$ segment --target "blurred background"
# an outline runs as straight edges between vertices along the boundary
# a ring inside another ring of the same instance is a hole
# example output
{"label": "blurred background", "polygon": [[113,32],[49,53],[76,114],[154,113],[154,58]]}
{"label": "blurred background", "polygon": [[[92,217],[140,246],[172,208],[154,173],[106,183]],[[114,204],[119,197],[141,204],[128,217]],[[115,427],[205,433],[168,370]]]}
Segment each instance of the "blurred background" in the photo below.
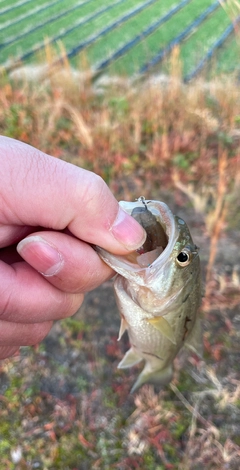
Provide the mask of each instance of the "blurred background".
{"label": "blurred background", "polygon": [[118,343],[119,318],[110,281],[86,296],[85,303],[75,317],[55,324],[50,334],[42,344],[34,348],[22,348],[20,356],[0,362],[0,470],[87,470],[92,469],[147,470],[240,470],[240,350],[239,345],[240,309],[240,256],[239,252],[240,206],[239,198],[240,182],[240,0],[81,0],[0,0],[0,133],[28,143],[54,156],[102,175],[118,200],[133,200],[141,195],[166,202],[172,211],[187,222],[195,242],[200,248],[205,295],[202,305],[204,360],[182,352],[175,361],[175,374],[172,383],[163,389],[147,385],[132,396],[128,393],[142,366],[123,371],[116,368],[128,347],[127,335]]}

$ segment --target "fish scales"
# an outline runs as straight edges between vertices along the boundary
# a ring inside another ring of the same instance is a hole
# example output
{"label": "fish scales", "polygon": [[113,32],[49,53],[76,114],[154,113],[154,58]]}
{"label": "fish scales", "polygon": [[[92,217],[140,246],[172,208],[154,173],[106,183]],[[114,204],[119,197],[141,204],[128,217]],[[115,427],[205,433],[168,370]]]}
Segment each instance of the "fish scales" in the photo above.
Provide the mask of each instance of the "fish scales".
{"label": "fish scales", "polygon": [[118,273],[115,279],[114,286],[117,303],[121,317],[119,339],[127,329],[131,347],[117,367],[122,368],[130,367],[145,359],[145,365],[141,374],[131,390],[134,391],[146,382],[157,383],[164,385],[170,382],[173,374],[173,360],[184,345],[199,355],[202,355],[202,339],[199,315],[199,308],[201,301],[201,285],[200,262],[197,248],[192,239],[186,223],[180,218],[173,215],[165,203],[158,201],[147,201],[142,197],[135,202],[120,201],[120,205],[142,225],[148,234],[144,246],[127,256],[116,256],[99,247],[96,248],[101,258]]}

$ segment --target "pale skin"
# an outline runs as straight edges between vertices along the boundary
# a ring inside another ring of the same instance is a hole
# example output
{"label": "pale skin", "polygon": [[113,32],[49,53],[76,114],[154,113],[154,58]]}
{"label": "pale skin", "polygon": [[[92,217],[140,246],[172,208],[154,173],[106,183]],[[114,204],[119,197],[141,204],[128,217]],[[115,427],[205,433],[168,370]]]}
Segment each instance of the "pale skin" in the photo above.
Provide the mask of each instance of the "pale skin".
{"label": "pale skin", "polygon": [[51,328],[53,321],[71,316],[77,311],[83,301],[84,293],[95,288],[113,275],[113,271],[103,263],[90,244],[98,245],[115,254],[125,254],[141,246],[145,239],[145,234],[141,226],[130,216],[122,212],[117,201],[103,180],[95,174],[50,156],[30,146],[15,140],[0,136],[0,360],[8,357],[17,352],[22,345],[36,345],[45,337]]}

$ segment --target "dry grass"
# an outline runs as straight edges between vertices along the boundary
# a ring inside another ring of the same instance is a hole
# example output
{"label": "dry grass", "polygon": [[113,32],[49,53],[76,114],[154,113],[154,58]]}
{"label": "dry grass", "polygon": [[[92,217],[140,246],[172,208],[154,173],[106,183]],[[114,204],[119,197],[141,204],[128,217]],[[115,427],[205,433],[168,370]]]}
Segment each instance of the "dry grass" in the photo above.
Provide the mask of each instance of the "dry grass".
{"label": "dry grass", "polygon": [[[136,197],[143,187],[146,197],[152,197],[155,190],[177,188],[188,196],[197,211],[203,214],[211,241],[207,278],[210,279],[219,237],[226,224],[229,204],[234,205],[239,186],[240,110],[240,96],[239,87],[234,76],[218,77],[209,84],[200,80],[186,86],[181,83],[181,65],[177,47],[171,57],[171,77],[153,77],[143,83],[115,77],[111,80],[102,78],[98,81],[92,76],[85,57],[81,73],[71,69],[64,51],[61,51],[61,63],[50,47],[46,47],[47,66],[35,70],[28,67],[14,73],[16,78],[9,79],[3,75],[0,90],[0,129],[2,133],[27,142],[47,152],[99,173],[110,185],[116,195],[125,193],[125,197]],[[130,189],[125,182],[131,180]],[[29,80],[32,75],[35,81]]]}
{"label": "dry grass", "polygon": [[[0,90],[0,129],[1,133],[24,141],[58,157],[99,173],[107,182],[117,197],[133,199],[143,193],[146,198],[159,198],[164,193],[171,193],[179,205],[186,206],[190,200],[199,220],[201,216],[204,221],[201,234],[210,246],[207,267],[207,296],[203,304],[206,325],[204,337],[208,366],[194,358],[188,360],[187,368],[194,366],[197,384],[179,369],[170,390],[155,393],[152,387],[144,387],[133,400],[128,394],[130,379],[118,377],[104,388],[105,375],[104,362],[94,364],[92,346],[94,331],[84,340],[88,330],[84,329],[81,356],[87,356],[86,371],[75,358],[79,354],[74,335],[65,328],[58,337],[66,342],[75,368],[80,367],[79,377],[83,382],[73,385],[82,391],[74,403],[73,397],[59,400],[52,396],[31,392],[32,408],[24,398],[28,384],[29,368],[46,378],[60,374],[64,384],[70,380],[58,365],[51,364],[47,353],[35,351],[32,360],[27,358],[17,367],[22,368],[22,420],[26,411],[29,417],[18,441],[13,439],[11,447],[20,445],[26,455],[30,455],[29,432],[44,457],[46,468],[60,469],[64,458],[71,463],[73,454],[82,455],[86,466],[98,469],[111,468],[128,469],[137,468],[187,470],[238,469],[240,460],[239,437],[234,435],[234,424],[229,435],[224,427],[226,416],[233,420],[239,415],[240,382],[234,371],[228,369],[228,362],[237,366],[237,347],[227,345],[228,338],[236,346],[239,337],[230,314],[239,304],[239,273],[235,265],[230,276],[220,273],[215,265],[218,244],[229,227],[239,230],[240,146],[240,89],[234,76],[220,77],[209,83],[199,80],[186,86],[182,84],[178,50],[174,50],[172,57],[172,72],[170,77],[151,77],[144,83],[117,77],[95,80],[86,64],[82,73],[72,70],[63,52],[64,68],[58,64],[51,49],[47,49],[48,66],[34,70],[25,68],[26,77],[12,78],[2,75]],[[9,394],[2,406],[4,412],[12,407],[17,410],[16,397]],[[101,384],[97,391],[90,381],[86,386],[82,377],[94,375],[94,379]],[[12,360],[9,371],[5,365],[0,371],[15,380]],[[115,346],[111,346],[111,355],[116,362],[120,351],[114,356]],[[23,457],[18,469],[29,468]],[[34,438],[32,430],[43,433],[41,439]],[[32,81],[28,78],[34,71],[39,77]],[[51,420],[47,419],[49,407],[52,411]],[[6,468],[12,469],[10,460],[6,461]],[[85,319],[88,325],[90,304]],[[120,409],[125,399],[127,409]],[[79,468],[70,463],[65,468]],[[76,412],[71,423],[68,417]],[[38,422],[45,416],[44,425]],[[100,339],[96,331],[96,345]],[[108,357],[107,378],[110,369]],[[43,365],[37,368],[37,361]],[[69,448],[68,435],[71,439]]]}

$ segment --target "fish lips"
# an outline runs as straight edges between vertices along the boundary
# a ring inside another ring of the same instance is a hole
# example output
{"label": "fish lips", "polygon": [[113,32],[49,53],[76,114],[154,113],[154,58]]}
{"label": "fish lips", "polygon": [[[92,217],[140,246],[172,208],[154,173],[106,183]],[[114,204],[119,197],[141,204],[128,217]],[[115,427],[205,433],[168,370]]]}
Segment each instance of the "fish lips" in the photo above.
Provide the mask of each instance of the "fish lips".
{"label": "fish lips", "polygon": [[103,260],[107,264],[114,270],[125,278],[138,284],[146,286],[147,283],[152,283],[157,277],[159,281],[159,273],[163,276],[167,275],[168,266],[171,261],[171,254],[179,235],[179,229],[174,216],[166,204],[162,202],[150,200],[145,200],[144,198],[140,198],[135,202],[120,201],[120,205],[127,213],[131,215],[133,210],[138,207],[142,208],[144,204],[147,208],[156,218],[163,228],[168,239],[168,243],[166,247],[158,257],[148,266],[144,267],[138,266],[138,264],[128,261],[125,256],[112,254],[97,245],[95,249]]}

